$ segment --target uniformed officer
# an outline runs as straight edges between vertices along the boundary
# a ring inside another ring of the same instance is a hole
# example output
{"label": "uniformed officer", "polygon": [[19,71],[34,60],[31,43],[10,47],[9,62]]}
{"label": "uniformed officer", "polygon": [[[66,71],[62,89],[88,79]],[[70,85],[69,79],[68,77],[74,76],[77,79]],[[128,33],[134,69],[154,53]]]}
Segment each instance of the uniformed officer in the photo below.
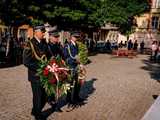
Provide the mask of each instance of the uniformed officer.
{"label": "uniformed officer", "polygon": [[[63,59],[64,59],[63,54],[63,50],[59,40],[59,36],[60,36],[58,31],[56,30],[52,30],[54,31],[49,31],[49,41],[48,45],[49,55],[48,54],[49,58],[49,59],[58,57],[58,56],[62,58]],[[55,108],[56,111],[62,112],[62,110],[58,107],[57,102],[55,99],[56,96],[53,95],[48,97],[48,102],[51,106]]]}
{"label": "uniformed officer", "polygon": [[63,58],[63,51],[61,50],[63,50],[61,45],[59,39],[60,36],[58,31],[56,30],[52,31],[49,31],[49,40],[48,47],[50,55],[50,57],[55,57],[59,56]]}
{"label": "uniformed officer", "polygon": [[71,91],[68,91],[67,96],[67,101],[72,103],[79,102],[83,101],[82,97],[81,99],[79,95],[80,89],[80,85],[78,81],[78,64],[80,63],[79,61],[78,52],[79,52],[77,43],[75,42],[79,39],[80,35],[78,32],[74,32],[72,33],[71,34],[70,40],[64,47],[64,55],[66,62],[69,66],[71,70],[71,75],[72,79],[71,84],[74,86],[72,90],[71,88]]}
{"label": "uniformed officer", "polygon": [[42,55],[46,55],[47,53],[48,48],[47,47],[47,43],[46,45],[43,41],[44,31],[45,30],[43,26],[38,26],[34,27],[34,35],[33,39],[30,40],[25,47],[23,53],[23,61],[24,65],[28,68],[28,80],[30,81],[33,95],[33,106],[31,114],[35,117],[36,120],[46,120],[45,116],[42,114],[42,110],[46,102],[46,94],[44,89],[41,85],[39,76],[36,75],[38,66],[38,63]]}

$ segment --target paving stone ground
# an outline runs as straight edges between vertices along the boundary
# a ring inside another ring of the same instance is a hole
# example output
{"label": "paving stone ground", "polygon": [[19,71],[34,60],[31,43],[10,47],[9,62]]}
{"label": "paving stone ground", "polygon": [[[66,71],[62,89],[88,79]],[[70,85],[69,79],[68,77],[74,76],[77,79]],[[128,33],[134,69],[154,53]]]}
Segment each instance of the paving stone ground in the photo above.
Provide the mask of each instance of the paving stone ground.
{"label": "paving stone ground", "polygon": [[[159,73],[160,66],[157,64],[153,64],[148,61],[148,56],[144,55],[140,55],[136,58],[131,59],[125,58],[117,58],[109,55],[103,54],[98,54],[98,55],[90,57],[92,63],[86,66],[87,72],[87,79],[82,89],[81,95],[86,99],[85,104],[76,108],[70,111],[65,104],[62,107],[63,112],[55,112],[51,114],[48,118],[48,120],[140,120],[145,113],[154,102],[152,95],[156,94],[160,94],[160,85],[157,81],[160,77]],[[0,68],[0,120],[35,120],[30,114],[32,103],[32,96],[30,84],[27,80],[27,69],[22,65],[14,67],[6,68]],[[49,105],[46,105],[45,109],[48,109]]]}

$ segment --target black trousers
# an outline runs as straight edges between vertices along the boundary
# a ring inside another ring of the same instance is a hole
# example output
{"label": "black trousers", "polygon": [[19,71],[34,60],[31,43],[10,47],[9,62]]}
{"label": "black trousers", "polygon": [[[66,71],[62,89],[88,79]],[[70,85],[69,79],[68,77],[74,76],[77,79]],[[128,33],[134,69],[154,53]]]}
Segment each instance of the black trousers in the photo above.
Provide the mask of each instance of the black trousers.
{"label": "black trousers", "polygon": [[5,52],[0,52],[0,63],[3,62],[7,61],[6,60]]}
{"label": "black trousers", "polygon": [[75,71],[72,71],[71,76],[71,80],[72,78],[71,84],[73,87],[74,88],[70,88],[72,89],[68,91],[67,94],[67,101],[72,102],[74,102],[78,100],[79,99],[80,87],[81,87],[78,80],[78,73],[75,69]]}
{"label": "black trousers", "polygon": [[41,86],[40,82],[31,82],[32,91],[33,95],[33,103],[32,114],[36,116],[41,116],[42,114],[42,110],[45,105],[47,100],[47,96],[45,92],[45,89]]}

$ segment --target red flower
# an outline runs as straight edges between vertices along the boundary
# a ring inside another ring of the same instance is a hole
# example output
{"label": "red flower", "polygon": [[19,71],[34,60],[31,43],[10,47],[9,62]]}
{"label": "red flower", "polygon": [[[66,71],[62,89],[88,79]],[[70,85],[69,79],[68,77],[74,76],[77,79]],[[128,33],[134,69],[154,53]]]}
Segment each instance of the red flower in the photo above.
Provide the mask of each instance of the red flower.
{"label": "red flower", "polygon": [[53,59],[51,60],[50,60],[49,64],[52,65],[57,62]]}
{"label": "red flower", "polygon": [[62,65],[65,65],[65,61],[63,60],[61,60]]}
{"label": "red flower", "polygon": [[43,71],[43,75],[46,76],[48,76],[49,72],[49,69],[46,67]]}
{"label": "red flower", "polygon": [[51,84],[56,84],[57,82],[57,80],[55,79],[50,79],[49,82]]}

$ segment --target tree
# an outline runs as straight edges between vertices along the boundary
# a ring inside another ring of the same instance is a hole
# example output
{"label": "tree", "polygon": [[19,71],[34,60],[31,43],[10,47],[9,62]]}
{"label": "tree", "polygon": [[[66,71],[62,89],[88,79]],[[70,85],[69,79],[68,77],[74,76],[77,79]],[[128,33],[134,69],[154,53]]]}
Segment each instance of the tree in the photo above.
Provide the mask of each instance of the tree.
{"label": "tree", "polygon": [[18,0],[4,0],[0,1],[0,16],[3,21],[5,21],[6,25],[11,25],[11,26],[13,25],[16,26],[14,25],[18,26],[22,24],[26,23],[27,18],[26,14],[24,10],[26,3],[25,5],[25,1],[23,4]]}
{"label": "tree", "polygon": [[123,32],[126,32],[127,30],[131,30],[131,26],[133,25],[133,20],[135,15],[139,15],[143,13],[148,10],[149,6],[148,0],[143,0],[143,2],[140,0],[115,0],[113,1],[109,0],[105,0],[104,3],[101,8],[102,10],[103,11],[101,16],[105,16],[104,18],[105,22],[109,22],[115,24],[121,28],[119,29]]}
{"label": "tree", "polygon": [[[86,27],[91,26],[98,27],[102,26],[106,23],[110,23],[118,25],[124,32],[124,29],[130,29],[132,22],[133,16],[138,15],[142,13],[148,8],[148,4],[147,0],[143,0],[143,2],[140,0],[113,0],[115,1],[109,0],[34,0],[30,1],[24,0],[3,0],[1,1],[0,2],[0,17],[8,24],[14,23],[20,24],[25,22],[30,22],[35,24],[38,23],[48,22],[52,24],[57,25],[63,28],[72,27]],[[33,21],[29,21],[28,19],[29,15],[33,17]],[[126,28],[126,24],[128,27]]]}

